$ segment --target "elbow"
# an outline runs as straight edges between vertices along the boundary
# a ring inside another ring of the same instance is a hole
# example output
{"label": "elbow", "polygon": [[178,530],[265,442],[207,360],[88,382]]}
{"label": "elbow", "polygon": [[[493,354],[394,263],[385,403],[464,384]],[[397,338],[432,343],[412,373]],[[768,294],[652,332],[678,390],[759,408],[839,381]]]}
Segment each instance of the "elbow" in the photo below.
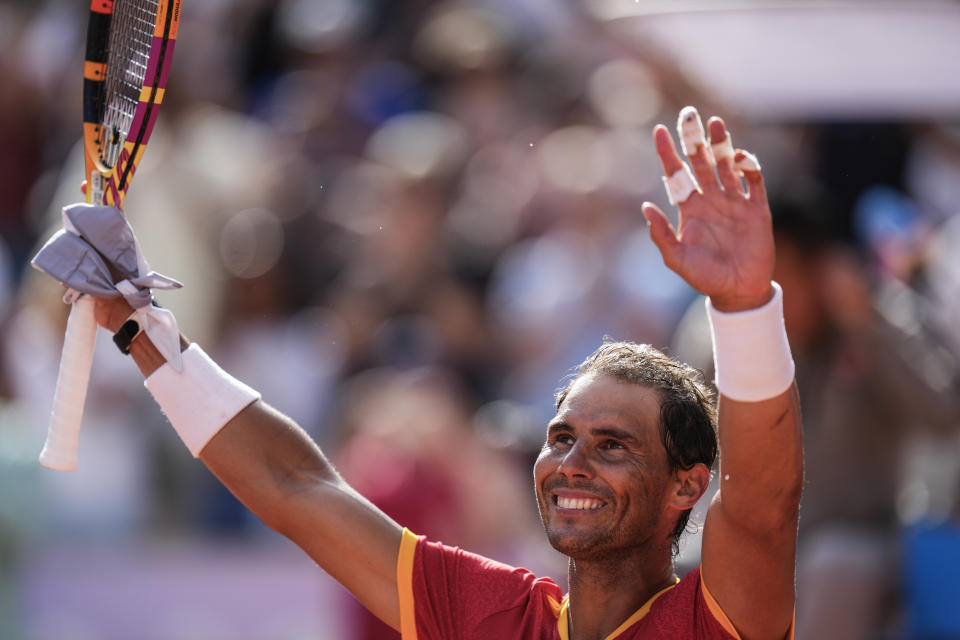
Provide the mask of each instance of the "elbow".
{"label": "elbow", "polygon": [[770,501],[768,507],[758,519],[758,524],[761,531],[780,534],[791,530],[795,536],[798,527],[803,486],[802,477],[798,477],[795,482],[779,487]]}
{"label": "elbow", "polygon": [[308,515],[315,513],[317,509],[330,502],[328,497],[331,493],[339,490],[342,482],[338,476],[330,476],[318,470],[294,469],[283,473],[281,477],[275,477],[273,487],[269,498],[256,513],[267,527],[293,540],[297,541]]}
{"label": "elbow", "polygon": [[799,523],[800,507],[803,489],[802,475],[798,474],[796,478],[791,478],[787,481],[768,486],[765,491],[753,493],[749,496],[729,495],[722,495],[721,500],[722,508],[731,522],[736,522],[738,527],[761,537],[773,535],[780,536],[791,532],[795,535]]}
{"label": "elbow", "polygon": [[795,531],[799,522],[800,506],[802,498],[802,479],[798,478],[796,482],[788,486],[783,487],[775,497],[769,511],[769,521],[766,523],[770,530],[781,531],[788,529]]}

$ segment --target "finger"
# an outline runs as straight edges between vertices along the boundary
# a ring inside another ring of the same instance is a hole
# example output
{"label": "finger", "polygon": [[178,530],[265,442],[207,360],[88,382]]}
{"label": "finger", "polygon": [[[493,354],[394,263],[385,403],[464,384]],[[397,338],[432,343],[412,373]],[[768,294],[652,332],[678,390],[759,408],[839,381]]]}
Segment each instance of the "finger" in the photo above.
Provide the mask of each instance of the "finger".
{"label": "finger", "polygon": [[660,251],[665,265],[672,269],[678,263],[682,247],[673,227],[664,213],[654,204],[647,202],[642,205],[642,212],[649,226],[651,239]]}
{"label": "finger", "polygon": [[80,188],[81,192],[85,197],[87,193],[87,181],[83,180],[81,183]]}
{"label": "finger", "polygon": [[767,207],[768,206],[767,195],[762,173],[756,160],[752,155],[742,150],[738,149],[735,154],[735,163],[740,166],[741,171],[747,184],[748,191],[747,196],[751,202]]}
{"label": "finger", "polygon": [[699,192],[699,186],[686,163],[681,159],[676,149],[672,138],[668,130],[662,124],[654,128],[654,141],[656,150],[665,174],[664,182],[671,204],[682,204],[692,195]]}
{"label": "finger", "polygon": [[677,126],[678,134],[682,141],[685,153],[689,159],[695,175],[704,193],[721,192],[721,186],[718,181],[715,169],[715,165],[710,148],[708,147],[700,115],[694,107],[689,106],[680,111]]}
{"label": "finger", "polygon": [[679,170],[683,169],[684,163],[677,152],[672,138],[669,132],[665,126],[661,124],[654,127],[654,140],[655,148],[661,163],[665,176],[669,177]]}
{"label": "finger", "polygon": [[719,179],[725,190],[734,193],[745,194],[744,188],[740,178],[734,167],[734,151],[729,132],[726,128],[723,120],[717,117],[712,117],[708,123],[711,145]]}

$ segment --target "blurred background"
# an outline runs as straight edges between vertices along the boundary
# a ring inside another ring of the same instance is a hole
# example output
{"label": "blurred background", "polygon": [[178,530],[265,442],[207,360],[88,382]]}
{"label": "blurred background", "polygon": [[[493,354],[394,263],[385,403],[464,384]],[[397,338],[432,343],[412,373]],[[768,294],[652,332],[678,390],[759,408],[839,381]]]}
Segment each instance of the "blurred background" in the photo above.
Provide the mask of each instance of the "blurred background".
{"label": "blurred background", "polygon": [[[728,122],[736,145],[757,153],[763,165],[777,225],[778,267],[805,412],[807,474],[798,559],[798,639],[960,638],[960,439],[957,385],[960,311],[960,2],[655,2],[643,0],[186,0],[165,104],[125,208],[153,267],[187,285],[161,297],[193,340],[313,434],[353,484],[410,529],[565,581],[565,562],[547,546],[536,515],[530,472],[563,377],[607,336],[651,343],[713,375],[702,301],[662,264],[638,209],[645,199],[667,206],[649,131],[689,103]],[[66,475],[39,467],[67,311],[58,284],[28,268],[29,258],[57,226],[61,207],[81,199],[81,65],[88,6],[76,0],[3,1],[0,10],[0,639],[397,639],[358,610],[347,594],[292,545],[257,522],[186,452],[149,397],[134,366],[100,333],[77,471]],[[700,545],[695,531],[682,546],[679,570],[697,566]]]}

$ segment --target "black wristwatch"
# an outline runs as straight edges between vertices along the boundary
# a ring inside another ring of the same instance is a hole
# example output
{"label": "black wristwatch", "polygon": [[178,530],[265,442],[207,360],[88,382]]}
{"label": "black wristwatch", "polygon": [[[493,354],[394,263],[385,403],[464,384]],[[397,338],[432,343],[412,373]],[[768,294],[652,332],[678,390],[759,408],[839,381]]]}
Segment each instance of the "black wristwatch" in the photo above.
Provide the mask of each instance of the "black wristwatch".
{"label": "black wristwatch", "polygon": [[144,330],[136,317],[135,311],[123,324],[113,336],[113,340],[119,349],[123,354],[128,355],[130,352],[132,341]]}

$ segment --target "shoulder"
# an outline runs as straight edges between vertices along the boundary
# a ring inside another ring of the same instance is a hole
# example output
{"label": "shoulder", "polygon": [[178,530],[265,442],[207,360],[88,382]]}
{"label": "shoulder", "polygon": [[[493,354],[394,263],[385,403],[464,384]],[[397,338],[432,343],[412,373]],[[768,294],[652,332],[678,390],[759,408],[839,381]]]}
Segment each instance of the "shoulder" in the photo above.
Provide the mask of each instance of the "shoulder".
{"label": "shoulder", "polygon": [[539,594],[560,601],[564,595],[558,585],[551,578],[541,578],[525,568],[517,567],[459,548],[421,538],[417,538],[417,544],[413,559],[414,576],[420,575],[420,583],[432,582],[444,584],[447,589],[487,601],[496,601],[505,607],[515,606],[532,595]]}
{"label": "shoulder", "polygon": [[[443,638],[468,637],[466,630],[487,633],[486,637],[509,637],[501,634],[507,630],[524,632],[521,637],[541,637],[543,630],[555,628],[563,596],[561,589],[550,578],[540,578],[527,569],[516,567],[458,548],[427,540],[405,531],[398,566],[398,584],[401,596],[401,618],[414,620],[422,638]],[[476,634],[469,637],[484,637]]]}

